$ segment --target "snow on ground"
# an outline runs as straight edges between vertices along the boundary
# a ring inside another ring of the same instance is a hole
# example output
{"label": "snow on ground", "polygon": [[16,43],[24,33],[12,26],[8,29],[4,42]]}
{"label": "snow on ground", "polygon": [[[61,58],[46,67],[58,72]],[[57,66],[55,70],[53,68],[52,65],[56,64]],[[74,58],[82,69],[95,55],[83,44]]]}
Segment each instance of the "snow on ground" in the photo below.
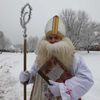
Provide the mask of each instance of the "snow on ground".
{"label": "snow on ground", "polygon": [[[23,69],[23,54],[21,53],[4,53],[0,54],[0,100],[23,100],[23,86],[24,85],[20,84],[19,79],[19,74]],[[90,70],[92,71],[95,84],[94,85],[90,90],[83,98],[83,100],[100,100],[100,74],[99,76],[100,67],[99,69],[100,63],[100,52],[90,52],[89,54],[86,52],[78,52],[82,55],[86,62]],[[33,63],[36,56],[34,53],[28,53],[27,56],[27,69],[29,70]],[[28,98],[29,98],[32,85],[28,85],[27,88],[27,92]]]}

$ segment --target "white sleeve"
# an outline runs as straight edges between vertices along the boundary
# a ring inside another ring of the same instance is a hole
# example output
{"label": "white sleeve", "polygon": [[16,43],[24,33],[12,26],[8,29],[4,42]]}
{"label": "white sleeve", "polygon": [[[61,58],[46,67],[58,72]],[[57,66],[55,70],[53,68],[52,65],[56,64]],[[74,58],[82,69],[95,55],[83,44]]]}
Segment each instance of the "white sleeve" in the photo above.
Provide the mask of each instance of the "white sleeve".
{"label": "white sleeve", "polygon": [[37,70],[37,65],[38,64],[34,63],[31,68],[29,72],[30,74],[30,78],[28,83],[33,83],[34,79],[33,81],[33,76],[34,78],[37,73],[38,68]]}
{"label": "white sleeve", "polygon": [[78,98],[82,97],[92,86],[94,82],[93,83],[92,75],[90,71],[87,67],[84,61],[80,55],[75,54],[75,59],[74,59],[75,61],[73,66],[74,72],[74,77],[72,77],[72,78],[65,81],[65,83],[60,83],[59,86],[62,99],[63,100],[78,100]]}

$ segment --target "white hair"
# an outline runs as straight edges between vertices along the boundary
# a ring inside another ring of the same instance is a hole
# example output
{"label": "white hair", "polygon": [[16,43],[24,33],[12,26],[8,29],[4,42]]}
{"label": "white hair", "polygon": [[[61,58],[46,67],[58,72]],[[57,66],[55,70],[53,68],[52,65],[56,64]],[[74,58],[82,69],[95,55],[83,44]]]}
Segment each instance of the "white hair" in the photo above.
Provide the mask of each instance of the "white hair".
{"label": "white hair", "polygon": [[37,46],[36,52],[37,56],[36,58],[36,62],[38,65],[40,67],[48,61],[51,57],[56,57],[63,65],[64,63],[64,67],[65,66],[69,69],[71,68],[68,68],[72,65],[74,52],[75,52],[75,49],[72,43],[69,38],[65,37],[67,38],[63,38],[63,40],[52,44],[50,43],[44,38],[41,40],[39,42]]}

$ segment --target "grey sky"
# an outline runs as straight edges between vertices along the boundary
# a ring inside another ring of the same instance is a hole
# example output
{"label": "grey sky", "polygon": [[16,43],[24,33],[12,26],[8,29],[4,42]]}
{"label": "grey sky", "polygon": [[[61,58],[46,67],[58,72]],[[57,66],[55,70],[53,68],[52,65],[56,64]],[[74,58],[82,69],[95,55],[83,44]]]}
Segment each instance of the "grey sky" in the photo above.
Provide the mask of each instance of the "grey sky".
{"label": "grey sky", "polygon": [[20,25],[20,19],[19,21],[20,16],[20,12],[22,7],[27,3],[30,3],[33,9],[32,12],[32,18],[28,24],[27,26],[28,30],[27,32],[28,36],[36,36],[36,35],[40,36],[44,34],[44,31],[45,25],[48,20],[49,19],[56,14],[59,14],[62,10],[63,9],[70,9],[70,8],[77,11],[79,10],[83,10],[94,20],[98,22],[100,22],[100,15],[99,11],[100,9],[99,4],[100,6],[100,0],[0,0],[0,30],[3,31],[6,36],[14,43],[23,43],[23,34],[22,29]]}

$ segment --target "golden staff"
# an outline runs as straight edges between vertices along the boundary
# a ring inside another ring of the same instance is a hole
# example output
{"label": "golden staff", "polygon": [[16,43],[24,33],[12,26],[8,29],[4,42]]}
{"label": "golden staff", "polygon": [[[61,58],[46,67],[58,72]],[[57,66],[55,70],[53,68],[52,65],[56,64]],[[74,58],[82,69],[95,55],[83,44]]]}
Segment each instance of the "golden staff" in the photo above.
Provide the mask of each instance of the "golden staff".
{"label": "golden staff", "polygon": [[[27,56],[26,57],[27,51],[27,36],[26,32],[27,30],[26,25],[29,21],[31,18],[31,13],[32,9],[30,5],[29,4],[28,2],[22,9],[21,12],[20,23],[24,31],[24,36],[23,34],[24,40],[24,54],[23,58],[25,58],[23,60],[24,64],[23,62],[24,67],[24,71],[26,71],[26,64],[27,66],[26,62]],[[24,85],[24,97],[23,95],[24,99],[25,100],[27,100],[27,88],[25,83]],[[26,18],[27,15],[27,20]]]}

